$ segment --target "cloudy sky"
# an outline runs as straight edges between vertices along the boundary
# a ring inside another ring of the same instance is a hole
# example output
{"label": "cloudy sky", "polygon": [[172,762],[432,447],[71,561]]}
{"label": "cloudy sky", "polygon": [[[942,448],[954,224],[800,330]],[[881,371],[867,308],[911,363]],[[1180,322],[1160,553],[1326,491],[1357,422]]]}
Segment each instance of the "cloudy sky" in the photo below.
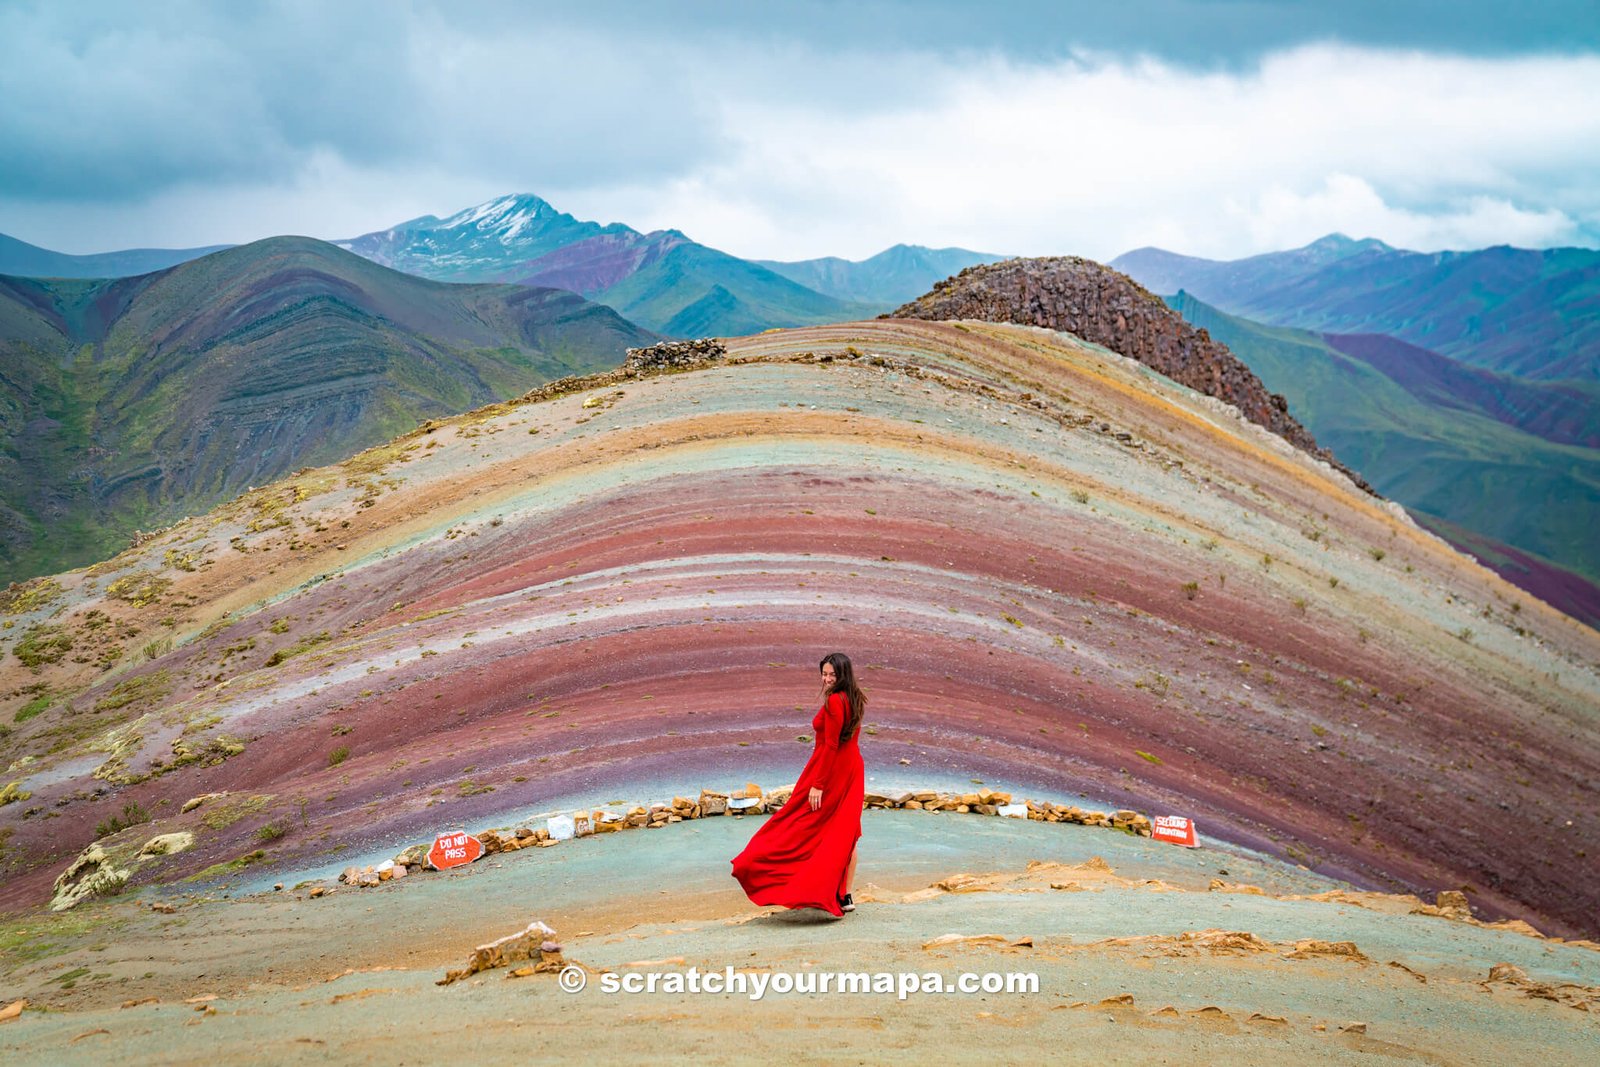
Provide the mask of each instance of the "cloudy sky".
{"label": "cloudy sky", "polygon": [[1419,249],[1600,244],[1600,0],[1539,0],[1535,3],[1417,0],[1051,0],[983,5],[943,0],[823,2],[477,2],[0,2],[0,232],[65,252],[240,242],[284,232],[346,238],[424,214],[442,215],[507,192],[533,192],[581,218],[684,231],[699,241],[751,258],[863,257],[899,241],[1012,254],[1082,254],[1104,259],[1147,243],[1215,258],[1297,246],[1333,230]]}

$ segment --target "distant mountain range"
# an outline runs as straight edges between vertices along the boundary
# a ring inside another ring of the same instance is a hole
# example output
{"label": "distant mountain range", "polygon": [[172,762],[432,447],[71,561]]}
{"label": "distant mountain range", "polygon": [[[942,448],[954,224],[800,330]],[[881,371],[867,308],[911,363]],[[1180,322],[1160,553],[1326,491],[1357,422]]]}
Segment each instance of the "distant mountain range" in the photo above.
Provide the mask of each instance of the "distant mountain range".
{"label": "distant mountain range", "polygon": [[374,261],[409,273],[444,281],[496,281],[564,288],[609,306],[636,323],[670,336],[743,335],[770,328],[866,319],[916,295],[960,267],[997,258],[958,249],[930,250],[900,245],[859,264],[833,259],[787,263],[746,261],[695,242],[676,229],[641,233],[624,225],[580,221],[536,196],[525,194],[498,198],[443,219],[427,216],[336,244]]}
{"label": "distant mountain range", "polygon": [[0,277],[0,583],[98,560],[123,547],[134,528],[152,529],[306,465],[338,461],[430,419],[513,396],[557,376],[595,371],[620,364],[626,347],[652,343],[656,336],[568,291],[507,285],[446,285],[394,271],[310,238],[280,237],[222,251],[156,272],[107,281]]}
{"label": "distant mountain range", "polygon": [[[560,373],[616,364],[624,347],[664,336],[743,335],[778,327],[869,318],[921,295],[952,274],[1000,258],[962,249],[898,245],[866,260],[746,261],[694,242],[678,230],[641,231],[575,219],[534,195],[503,196],[442,219],[430,215],[335,244],[285,237],[237,249],[137,250],[71,257],[0,236],[0,268],[35,277],[0,279],[0,506],[0,577],[30,574],[99,557],[138,527],[149,527],[301,465],[334,460],[429,417],[486,402]],[[1303,248],[1224,263],[1143,248],[1112,261],[1235,352],[1337,458],[1440,530],[1579,617],[1600,619],[1600,553],[1590,533],[1600,506],[1600,251],[1494,249],[1426,255],[1333,234]],[[121,281],[43,281],[116,275]]]}
{"label": "distant mountain range", "polygon": [[971,266],[1000,261],[1003,257],[956,248],[933,249],[901,244],[860,262],[831,257],[794,262],[756,261],[760,265],[797,283],[837,299],[872,305],[897,306],[925,293],[936,283]]}
{"label": "distant mountain range", "polygon": [[1261,378],[1267,388],[1286,397],[1290,408],[1322,442],[1386,496],[1400,502],[1436,531],[1572,616],[1600,624],[1600,542],[1592,534],[1600,498],[1600,384],[1529,382],[1458,364],[1438,355],[1380,335],[1326,335],[1257,323],[1216,310],[1186,292],[1168,300],[1187,320],[1223,343]]}
{"label": "distant mountain range", "polygon": [[[565,289],[612,308],[631,321],[668,336],[743,335],[771,328],[868,319],[926,291],[937,281],[967,266],[1003,257],[953,248],[935,250],[900,244],[864,261],[852,262],[832,257],[791,263],[744,260],[695,242],[676,229],[642,233],[624,225],[579,220],[531,194],[502,196],[444,218],[428,215],[333,244],[387,267],[436,281],[516,284]],[[0,235],[0,274],[68,278],[119,277],[156,270],[205,255],[227,246],[182,250],[136,250],[70,257]]]}
{"label": "distant mountain range", "polygon": [[1270,324],[1330,333],[1379,333],[1472,365],[1537,380],[1575,379],[1600,382],[1600,250],[1573,248],[1526,250],[1501,246],[1470,252],[1419,253],[1395,249],[1375,240],[1331,235],[1303,248],[1224,262],[1185,256],[1147,247],[1117,257],[1110,265],[1164,296],[1183,291],[1226,312]]}
{"label": "distant mountain range", "polygon": [[47,250],[0,233],[0,275],[48,278],[107,278],[133,276],[167,268],[231,246],[223,245],[189,249],[135,249],[88,255],[73,255]]}

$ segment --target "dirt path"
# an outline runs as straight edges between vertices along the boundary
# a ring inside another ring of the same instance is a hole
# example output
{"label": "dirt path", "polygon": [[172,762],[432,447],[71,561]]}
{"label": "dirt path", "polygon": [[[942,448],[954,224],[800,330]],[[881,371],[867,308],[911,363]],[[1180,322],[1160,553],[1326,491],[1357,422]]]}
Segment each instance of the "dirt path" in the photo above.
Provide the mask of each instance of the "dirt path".
{"label": "dirt path", "polygon": [[[670,1057],[714,1064],[762,1058],[897,1063],[980,1057],[994,1062],[1162,1060],[1264,1062],[1310,1056],[1319,1062],[1582,1063],[1600,1035],[1595,1014],[1569,1005],[1600,987],[1600,951],[1418,914],[1399,898],[1344,892],[1334,882],[1250,854],[1213,847],[1194,852],[1087,828],[880,811],[866,821],[858,911],[842,920],[751,907],[726,875],[726,861],[756,828],[752,820],[714,819],[491,858],[466,869],[312,899],[289,890],[185,902],[171,916],[149,910],[149,895],[4,927],[6,1001],[27,996],[31,1009],[0,1029],[0,1052],[9,1062],[100,1063],[112,1050],[127,1063],[261,1062],[425,1063],[464,1053],[474,1059]],[[690,970],[775,975],[844,972],[1036,974],[1037,993],[783,994],[605,993],[603,973],[680,975]],[[477,944],[515,931],[536,918],[555,926],[568,958],[590,968],[588,989],[568,995],[547,974],[509,981],[500,969],[442,988],[433,983]],[[1509,962],[1528,977],[1490,982],[1490,967]],[[1265,890],[1208,891],[1213,880]]]}

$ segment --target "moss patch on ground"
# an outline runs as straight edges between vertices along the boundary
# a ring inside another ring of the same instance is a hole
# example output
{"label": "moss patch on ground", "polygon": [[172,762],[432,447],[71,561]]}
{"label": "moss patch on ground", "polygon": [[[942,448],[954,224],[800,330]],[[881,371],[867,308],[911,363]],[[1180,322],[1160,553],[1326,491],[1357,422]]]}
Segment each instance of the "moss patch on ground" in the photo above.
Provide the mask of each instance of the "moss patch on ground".
{"label": "moss patch on ground", "polygon": [[236,873],[267,859],[267,853],[263,850],[258,849],[229,860],[214,864],[182,879],[186,882],[195,882]]}

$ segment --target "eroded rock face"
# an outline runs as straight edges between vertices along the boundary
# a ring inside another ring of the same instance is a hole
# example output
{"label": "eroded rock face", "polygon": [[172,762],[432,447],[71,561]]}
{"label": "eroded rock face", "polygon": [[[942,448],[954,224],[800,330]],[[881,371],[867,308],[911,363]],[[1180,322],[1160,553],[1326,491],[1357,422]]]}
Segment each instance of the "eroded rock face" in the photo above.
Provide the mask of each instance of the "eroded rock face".
{"label": "eroded rock face", "polygon": [[184,831],[159,835],[152,838],[143,845],[139,853],[140,858],[145,858],[175,854],[186,850],[194,845],[194,834]]}
{"label": "eroded rock face", "polygon": [[1365,491],[1375,492],[1361,477],[1339,463],[1289,412],[1283,395],[1269,393],[1257,376],[1224,345],[1212,340],[1206,329],[1196,329],[1154,295],[1118,271],[1078,256],[1010,260],[969,268],[885,317],[937,320],[973,320],[1016,323],[1065,331],[1138,361],[1185,386],[1233,405],[1247,418],[1346,474]]}
{"label": "eroded rock face", "polygon": [[102,847],[97,843],[90,846],[56,879],[54,896],[50,904],[51,910],[60,911],[69,909],[94,896],[113,894],[120,891],[132,874],[126,869],[117,869]]}

